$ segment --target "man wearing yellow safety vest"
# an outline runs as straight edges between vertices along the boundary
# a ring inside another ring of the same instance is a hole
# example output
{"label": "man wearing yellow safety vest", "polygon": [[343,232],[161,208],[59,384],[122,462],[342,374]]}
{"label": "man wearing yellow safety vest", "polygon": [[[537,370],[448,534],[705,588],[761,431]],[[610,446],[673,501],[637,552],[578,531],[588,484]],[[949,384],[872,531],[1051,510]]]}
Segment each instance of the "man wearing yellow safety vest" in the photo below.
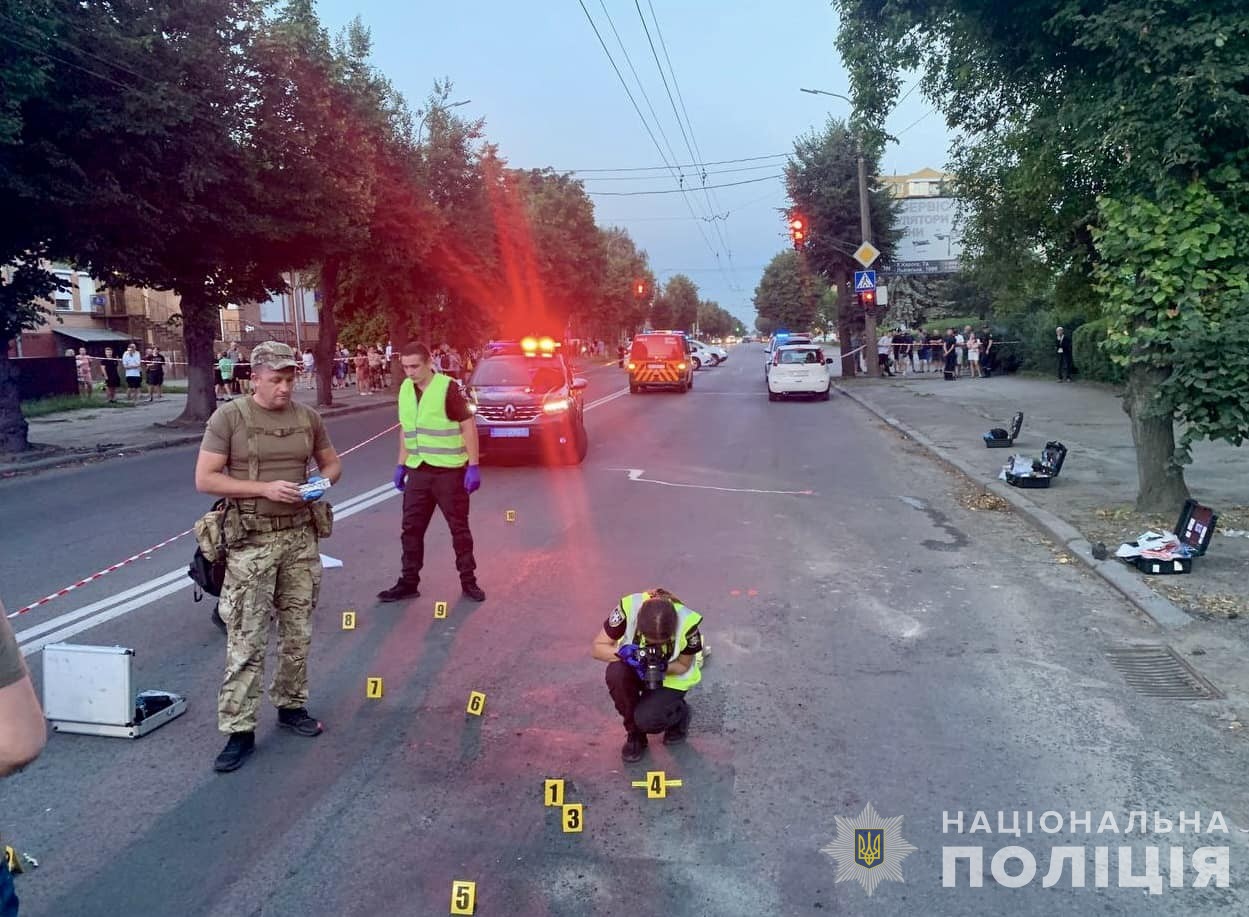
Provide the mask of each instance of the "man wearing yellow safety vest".
{"label": "man wearing yellow safety vest", "polygon": [[699,626],[702,617],[665,590],[659,588],[624,596],[605,622],[592,647],[593,659],[608,663],[605,677],[613,701],[624,722],[627,738],[621,752],[624,762],[639,762],[648,747],[648,733],[664,732],[663,744],[676,744],[685,740],[691,715],[684,693],[700,682],[703,644]]}
{"label": "man wearing yellow safety vest", "polygon": [[463,594],[474,601],[485,601],[485,594],[476,582],[472,535],[469,526],[469,495],[480,487],[478,438],[474,418],[459,387],[447,376],[436,371],[428,347],[415,342],[402,349],[401,362],[405,377],[399,392],[398,409],[400,430],[398,461],[393,480],[395,488],[403,493],[402,568],[397,584],[377,594],[384,603],[419,596],[419,581],[424,559],[424,537],[436,506],[448,522]]}

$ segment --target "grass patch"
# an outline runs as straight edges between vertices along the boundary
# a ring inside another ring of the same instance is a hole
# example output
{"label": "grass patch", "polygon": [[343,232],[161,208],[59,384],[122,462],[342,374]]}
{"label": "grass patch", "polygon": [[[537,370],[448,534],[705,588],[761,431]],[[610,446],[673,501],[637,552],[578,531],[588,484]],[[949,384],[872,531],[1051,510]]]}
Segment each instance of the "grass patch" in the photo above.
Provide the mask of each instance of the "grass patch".
{"label": "grass patch", "polygon": [[22,414],[28,419],[72,411],[94,409],[130,409],[136,405],[119,401],[111,403],[102,398],[84,397],[77,395],[56,395],[21,402]]}

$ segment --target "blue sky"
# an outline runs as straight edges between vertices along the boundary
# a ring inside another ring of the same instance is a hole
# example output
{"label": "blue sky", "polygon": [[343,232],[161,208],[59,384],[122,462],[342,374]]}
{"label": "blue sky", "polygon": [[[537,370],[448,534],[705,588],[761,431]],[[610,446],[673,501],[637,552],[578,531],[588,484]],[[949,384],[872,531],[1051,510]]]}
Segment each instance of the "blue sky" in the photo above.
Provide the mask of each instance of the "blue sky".
{"label": "blue sky", "polygon": [[[512,166],[623,170],[664,164],[576,0],[456,3],[403,0],[319,0],[319,15],[332,33],[358,15],[373,34],[375,61],[417,108],[437,78],[449,77],[456,87],[451,101],[472,100],[459,113],[486,119],[486,132]],[[660,61],[668,65],[650,14],[652,4],[692,130],[691,143],[702,157],[690,157],[633,0],[583,0],[669,162],[734,160],[788,153],[796,137],[822,125],[827,115],[846,116],[849,105],[837,99],[800,93],[800,86],[848,94],[847,79],[834,45],[838,20],[828,0],[640,0]],[[754,289],[768,260],[787,244],[783,219],[776,210],[785,205],[780,158],[707,166],[708,174],[706,185],[752,182],[705,193],[593,197],[600,225],[623,225],[646,252],[660,280],[681,271],[696,280],[703,298],[715,300],[752,327]],[[939,116],[916,90],[905,97],[886,125],[900,140],[887,150],[882,166],[890,173],[945,166],[950,136]],[[679,190],[678,181],[665,171],[583,172],[589,192]],[[655,125],[605,14],[605,6],[646,92],[668,144]],[[700,184],[695,170],[686,170],[688,188]]]}

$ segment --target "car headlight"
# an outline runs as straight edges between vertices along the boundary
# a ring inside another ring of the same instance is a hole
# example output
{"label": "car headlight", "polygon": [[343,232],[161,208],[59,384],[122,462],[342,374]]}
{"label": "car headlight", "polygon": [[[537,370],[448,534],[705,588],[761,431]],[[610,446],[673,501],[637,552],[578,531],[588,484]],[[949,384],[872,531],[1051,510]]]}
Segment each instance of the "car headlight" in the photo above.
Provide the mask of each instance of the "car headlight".
{"label": "car headlight", "polygon": [[569,400],[566,398],[559,398],[547,401],[543,405],[543,410],[545,413],[552,414],[564,412],[569,409]]}

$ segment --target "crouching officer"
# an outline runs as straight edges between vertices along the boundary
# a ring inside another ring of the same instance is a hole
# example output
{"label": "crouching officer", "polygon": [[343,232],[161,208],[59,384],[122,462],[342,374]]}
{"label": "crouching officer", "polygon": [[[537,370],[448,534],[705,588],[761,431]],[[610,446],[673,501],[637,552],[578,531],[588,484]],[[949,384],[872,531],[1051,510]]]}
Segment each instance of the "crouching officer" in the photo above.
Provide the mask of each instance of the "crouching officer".
{"label": "crouching officer", "polygon": [[[196,490],[232,501],[224,519],[227,564],[220,604],[228,639],[226,670],[218,701],[218,726],[230,738],[213,765],[218,772],[237,770],[253,750],[271,612],[276,620],[278,639],[277,668],[269,689],[270,699],[278,709],[278,725],[302,736],[317,736],[323,726],[308,714],[307,660],[311,636],[311,614],[317,602],[322,573],[318,539],[329,534],[333,518],[328,504],[314,502],[341,476],[341,463],[319,414],[292,399],[298,358],[288,345],[266,341],[251,353],[253,393],[219,407],[209,419],[195,469]],[[321,473],[309,480],[306,470],[312,459]]]}
{"label": "crouching officer", "polygon": [[684,693],[700,682],[703,645],[699,625],[702,617],[665,590],[659,588],[624,596],[605,622],[592,647],[593,658],[607,663],[606,680],[615,707],[623,718],[627,739],[621,751],[624,762],[639,762],[648,747],[648,733],[664,732],[664,744],[681,743],[686,737],[691,714]]}

